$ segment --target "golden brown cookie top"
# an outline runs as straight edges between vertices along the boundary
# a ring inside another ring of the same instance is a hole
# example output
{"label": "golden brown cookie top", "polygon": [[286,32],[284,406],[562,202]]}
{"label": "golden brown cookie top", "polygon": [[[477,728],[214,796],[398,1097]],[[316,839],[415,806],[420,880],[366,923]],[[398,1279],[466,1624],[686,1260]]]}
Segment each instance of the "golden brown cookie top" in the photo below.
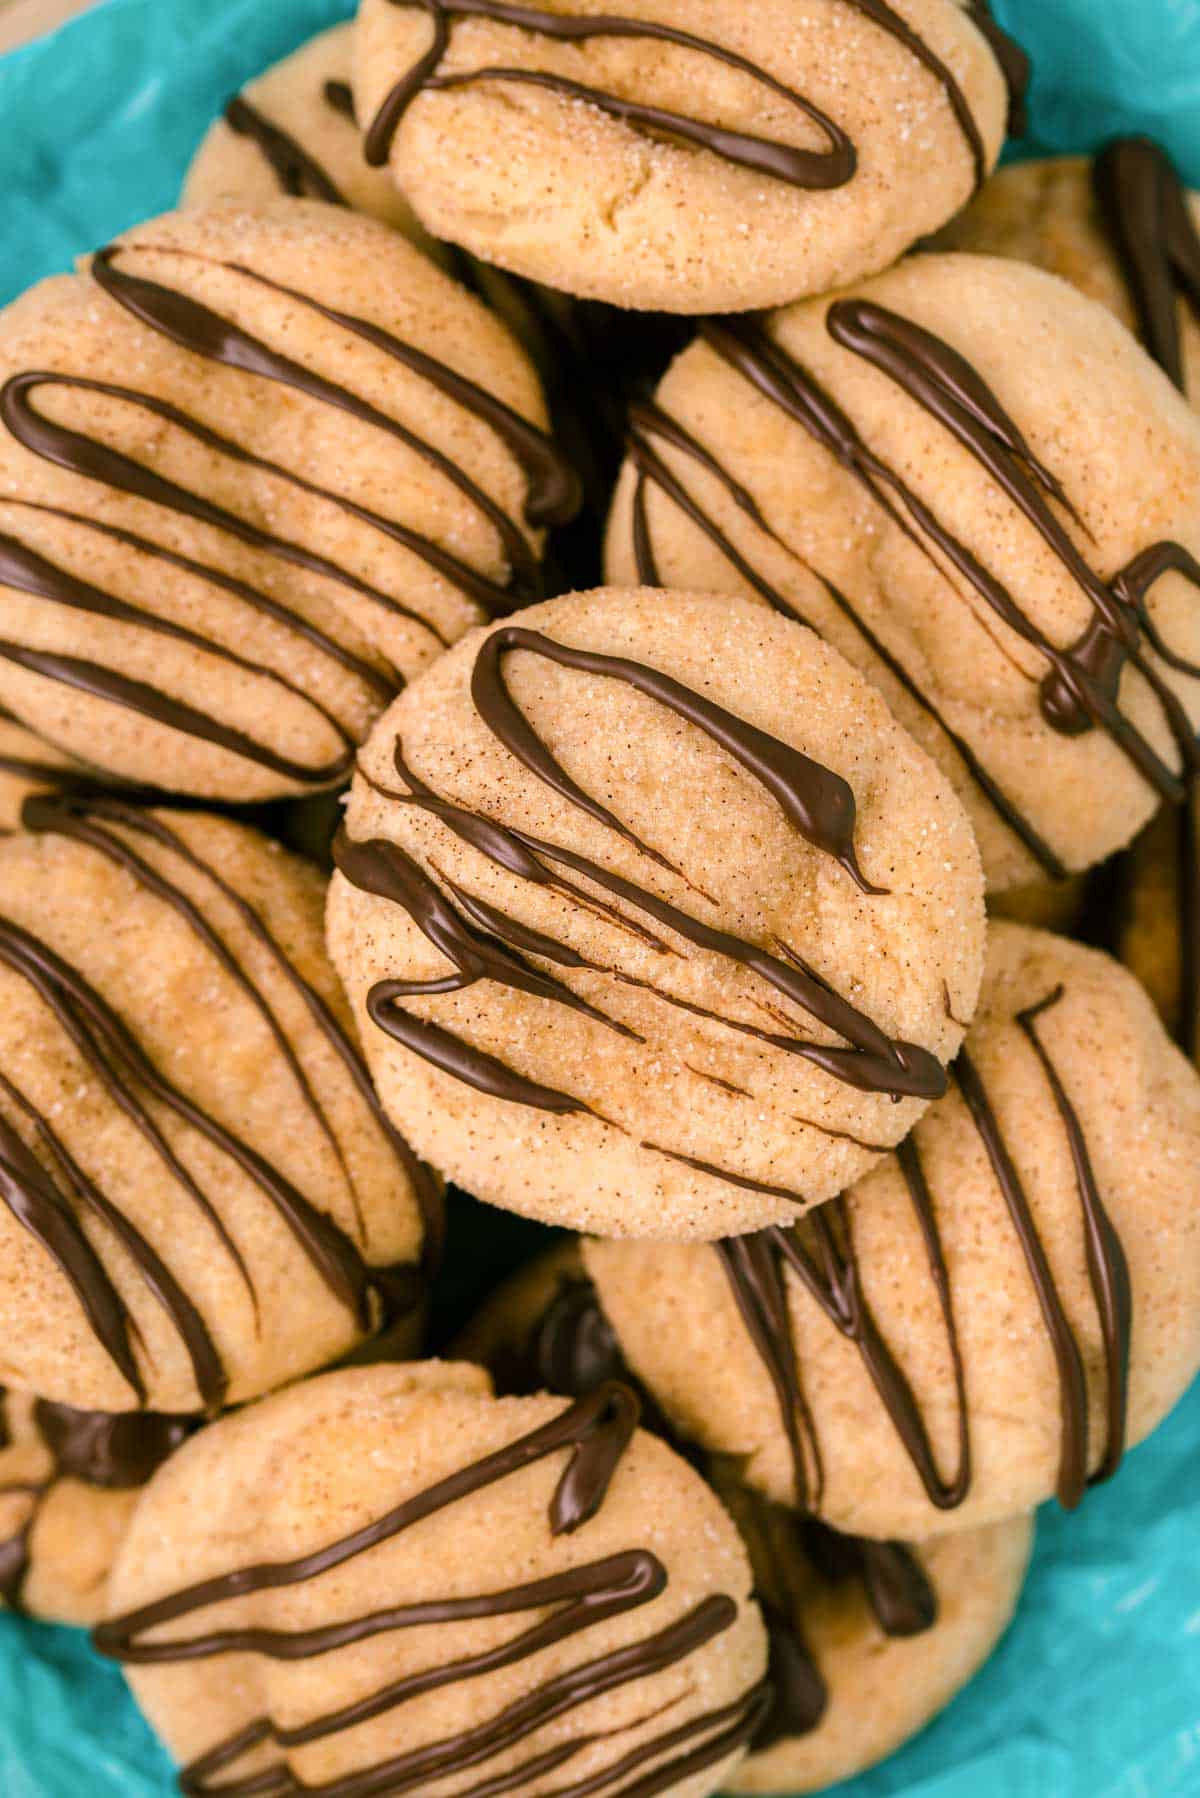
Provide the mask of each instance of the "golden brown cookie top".
{"label": "golden brown cookie top", "polygon": [[515,1791],[640,1789],[641,1780],[696,1798],[720,1785],[740,1757],[764,1705],[765,1640],[740,1539],[715,1497],[677,1455],[639,1431],[632,1395],[614,1386],[572,1406],[552,1398],[494,1400],[479,1369],[428,1364],[329,1376],[294,1388],[200,1434],[149,1488],[115,1569],[100,1647],[126,1662],[139,1701],[194,1777],[270,1774],[281,1794],[318,1786],[336,1798],[419,1778],[423,1790],[458,1789],[469,1772]]}
{"label": "golden brown cookie top", "polygon": [[886,264],[960,208],[997,159],[1008,99],[1000,66],[981,28],[952,0],[781,0],[769,9],[723,0],[558,1],[516,6],[497,0],[363,0],[357,23],[355,95],[370,162],[388,164],[427,230],[517,274],[628,308],[696,313],[762,308],[845,283]]}
{"label": "golden brown cookie top", "polygon": [[608,576],[743,594],[814,626],[880,685],[900,719],[945,767],[972,814],[992,890],[1083,869],[1123,846],[1162,799],[1177,800],[1195,756],[1200,574],[1200,433],[1193,413],[1123,329],[1101,308],[1042,271],[993,257],[916,255],[853,293],[797,305],[761,321],[711,321],[668,373],[651,407],[640,408],[610,527]]}
{"label": "golden brown cookie top", "polygon": [[979,865],[965,817],[940,774],[895,723],[875,691],[811,633],[747,604],[665,592],[605,590],[556,600],[462,644],[415,684],[379,725],[361,759],[330,899],[330,949],[350,991],[383,1102],[429,1158],[483,1198],[545,1219],[619,1234],[709,1237],[785,1217],[837,1191],[899,1137],[938,1091],[974,1004],[983,934]]}
{"label": "golden brown cookie top", "polygon": [[584,1257],[628,1361],[681,1431],[713,1450],[746,1458],[748,1479],[782,1503],[801,1495],[835,1527],[872,1536],[918,1538],[1015,1515],[1056,1491],[1068,1506],[1080,1502],[1089,1479],[1115,1474],[1126,1444],[1141,1441],[1170,1409],[1200,1366],[1200,1329],[1189,1297],[1200,1265],[1190,1174],[1200,1127],[1200,1080],[1165,1035],[1142,988],[1109,957],[1040,932],[994,923],[982,1001],[947,1096],[930,1110],[903,1147],[836,1202],[791,1231],[770,1231],[708,1249],[587,1243]]}
{"label": "golden brown cookie top", "polygon": [[180,213],[139,226],[69,276],[41,284],[0,316],[0,639],[0,703],[61,748],[146,785],[239,801],[323,789],[344,779],[356,745],[401,683],[475,621],[539,593],[540,526],[572,509],[575,482],[547,437],[540,389],[521,351],[486,310],[383,224],[324,205],[283,199],[259,214],[226,209]]}
{"label": "golden brown cookie top", "polygon": [[283,195],[351,207],[393,227],[428,254],[438,252],[389,175],[366,164],[350,86],[353,58],[353,24],[346,23],[319,34],[248,85],[231,101],[206,135],[189,170],[183,196],[185,206],[209,206],[232,200],[247,208],[268,205]]}
{"label": "golden brown cookie top", "polygon": [[246,1398],[341,1355],[420,1299],[420,1256],[434,1247],[439,1199],[431,1178],[380,1112],[321,940],[323,884],[317,872],[244,827],[196,813],[142,812],[112,800],[33,801],[25,810],[29,831],[0,842],[0,1126],[5,1174],[0,1220],[4,1382],[83,1409],[197,1411]]}

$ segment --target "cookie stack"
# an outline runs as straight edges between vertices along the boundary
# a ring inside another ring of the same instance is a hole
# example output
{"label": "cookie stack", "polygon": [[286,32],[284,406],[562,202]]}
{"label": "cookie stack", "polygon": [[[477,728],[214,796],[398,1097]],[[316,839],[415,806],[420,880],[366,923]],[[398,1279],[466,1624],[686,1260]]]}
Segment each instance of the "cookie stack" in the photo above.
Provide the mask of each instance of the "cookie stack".
{"label": "cookie stack", "polygon": [[[943,1707],[990,1653],[1017,1605],[1041,1501],[1075,1508],[1166,1415],[1200,1368],[1200,1078],[1192,1064],[1198,989],[1194,796],[1200,709],[1200,426],[1189,404],[1200,280],[1196,206],[1153,144],[992,175],[1028,69],[983,5],[947,0],[621,0],[363,0],[356,23],[323,35],[234,99],[197,154],[180,212],[138,226],[0,315],[0,1380],[0,1596],[33,1614],[91,1624],[199,1795],[616,1798],[815,1790],[877,1762]],[[438,1265],[481,1246],[444,1238],[444,1181],[559,1232],[437,1360],[421,1359]]]}

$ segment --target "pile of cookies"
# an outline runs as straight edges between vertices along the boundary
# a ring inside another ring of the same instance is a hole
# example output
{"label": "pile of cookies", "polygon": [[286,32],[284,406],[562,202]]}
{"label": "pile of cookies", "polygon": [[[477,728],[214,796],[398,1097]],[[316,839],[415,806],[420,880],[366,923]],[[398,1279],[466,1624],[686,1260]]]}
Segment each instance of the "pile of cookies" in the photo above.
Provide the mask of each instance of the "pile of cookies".
{"label": "pile of cookies", "polygon": [[[0,1594],[14,1610],[93,1626],[199,1798],[492,1798],[813,1791],[875,1763],[941,1710],[988,1656],[1016,1608],[1041,1501],[1077,1507],[1165,1417],[1200,1368],[1200,911],[1200,420],[1200,205],[1149,141],[992,174],[1008,129],[1020,133],[1028,65],[979,0],[538,0],[362,0],[357,21],[320,37],[234,98],[199,150],[178,212],[139,225],[0,314]],[[445,1236],[445,1183],[558,1232],[438,1360],[423,1358],[438,1267],[480,1247]]]}

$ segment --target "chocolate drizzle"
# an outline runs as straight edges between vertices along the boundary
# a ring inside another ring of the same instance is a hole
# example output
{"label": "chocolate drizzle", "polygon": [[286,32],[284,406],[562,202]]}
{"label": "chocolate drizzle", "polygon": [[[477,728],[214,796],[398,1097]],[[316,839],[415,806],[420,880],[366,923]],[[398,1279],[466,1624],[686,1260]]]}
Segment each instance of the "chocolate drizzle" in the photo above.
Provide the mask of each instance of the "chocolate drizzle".
{"label": "chocolate drizzle", "polygon": [[965,10],[990,47],[1003,73],[1009,95],[1008,132],[1012,137],[1019,138],[1026,136],[1029,126],[1027,99],[1031,76],[1030,58],[1014,38],[998,24],[987,0],[967,0]]}
{"label": "chocolate drizzle", "polygon": [[[706,322],[701,333],[718,356],[803,428],[864,486],[891,521],[940,568],[944,559],[991,610],[1050,665],[1039,691],[1042,716],[1052,729],[1071,736],[1102,726],[1160,796],[1178,801],[1200,760],[1190,721],[1182,702],[1144,651],[1143,639],[1169,667],[1192,676],[1200,670],[1166,646],[1148,610],[1149,593],[1161,575],[1174,571],[1200,585],[1200,567],[1180,544],[1152,544],[1109,581],[1096,575],[1058,515],[1080,522],[1059,478],[1033,454],[1025,437],[976,370],[953,348],[912,322],[866,300],[842,300],[830,305],[826,322],[833,340],[878,368],[957,439],[1027,519],[1095,610],[1093,619],[1078,642],[1062,650],[1033,624],[1012,594],[951,531],[903,478],[872,450],[831,395],[757,323],[734,319]],[[657,577],[646,499],[647,484],[654,482],[711,539],[746,581],[777,610],[796,617],[796,610],[758,571],[705,511],[653,444],[656,437],[687,456],[722,485],[742,513],[790,554],[796,553],[771,529],[753,497],[706,447],[659,408],[637,410],[629,452],[637,474],[633,504],[633,542],[642,579]],[[966,742],[945,723],[915,682],[820,571],[811,570],[838,607],[953,744],[984,796],[1051,878],[1063,876],[1062,861],[1001,789]],[[1178,776],[1118,707],[1117,686],[1126,663],[1137,668],[1158,699],[1185,772]]]}
{"label": "chocolate drizzle", "polygon": [[[31,1499],[30,1511],[22,1527],[0,1544],[0,1598],[10,1610],[22,1611],[25,1585],[30,1571],[33,1536],[40,1513],[58,1480],[71,1479],[104,1491],[132,1491],[143,1486],[193,1430],[196,1419],[145,1412],[115,1415],[82,1411],[40,1399],[32,1403],[31,1421],[33,1434],[50,1456],[51,1470],[38,1481],[17,1484],[0,1480],[0,1498],[18,1493]],[[11,1396],[0,1391],[0,1450],[13,1447],[14,1437],[6,1413]]]}
{"label": "chocolate drizzle", "polygon": [[[1200,320],[1200,239],[1187,191],[1164,148],[1145,137],[1113,140],[1095,160],[1091,171],[1096,202],[1133,302],[1139,333],[1149,352],[1182,393],[1187,390],[1179,307],[1183,300]],[[1200,856],[1197,844],[1194,769],[1187,796],[1180,806],[1177,836],[1179,871],[1177,918],[1182,978],[1180,1043],[1193,1059],[1200,1044]],[[1200,568],[1178,545],[1156,546],[1142,561],[1141,578],[1150,580],[1172,568],[1200,586]],[[1154,643],[1161,656],[1165,646]]]}
{"label": "chocolate drizzle", "polygon": [[[366,133],[365,152],[368,163],[379,167],[388,161],[394,138],[410,105],[420,94],[493,82],[532,85],[584,103],[642,131],[695,146],[739,168],[806,190],[833,190],[851,182],[859,165],[855,146],[834,119],[771,74],[728,47],[658,21],[604,14],[566,15],[502,0],[391,0],[394,5],[426,11],[433,27],[430,47],[388,94]],[[449,73],[437,72],[451,44],[454,23],[473,18],[514,27],[554,43],[583,44],[600,39],[622,39],[664,44],[706,57],[746,76],[819,129],[828,145],[818,151],[718,126],[690,116],[612,94],[558,74],[524,67],[490,66]],[[987,156],[980,130],[960,85],[948,67],[885,0],[845,0],[851,8],[903,46],[939,83],[968,149],[977,186],[987,173]]]}
{"label": "chocolate drizzle", "polygon": [[[186,1096],[154,1065],[122,1019],[83,976],[28,930],[0,917],[0,960],[32,986],[107,1094],[208,1222],[253,1298],[249,1273],[212,1200],[186,1166],[154,1118],[162,1110],[199,1132],[243,1173],[281,1217],[299,1248],[336,1299],[352,1311],[364,1333],[386,1327],[399,1310],[419,1303],[421,1288],[415,1269],[372,1269],[352,1239],[239,1136]],[[198,904],[172,876],[137,851],[137,838],[147,839],[183,872],[201,875],[212,894],[228,903],[296,996],[347,1070],[409,1182],[424,1215],[426,1256],[438,1253],[440,1200],[432,1177],[383,1117],[360,1056],[325,1001],[293,964],[254,908],[191,848],[167,818],[110,798],[38,796],[26,801],[22,820],[29,831],[70,837],[112,861],[179,916],[262,1019],[299,1090],[304,1107],[333,1150],[353,1195],[354,1189],[331,1118],[318,1100],[270,1000]],[[48,1165],[36,1158],[11,1123],[0,1116],[0,1198],[54,1259],[74,1289],[103,1348],[142,1402],[146,1392],[131,1344],[129,1314],[78,1216],[81,1211],[122,1245],[186,1348],[202,1403],[211,1411],[223,1404],[228,1380],[205,1319],[157,1252],[74,1158],[47,1117],[2,1073],[0,1091],[30,1124]]]}
{"label": "chocolate drizzle", "polygon": [[[303,1660],[398,1629],[533,1613],[535,1620],[510,1640],[472,1656],[409,1675],[356,1702],[289,1729],[261,1717],[200,1757],[180,1777],[184,1792],[236,1798],[298,1798],[305,1788],[282,1759],[289,1749],[322,1740],[401,1707],[409,1698],[511,1666],[606,1621],[638,1610],[667,1590],[668,1572],[653,1553],[636,1548],[504,1591],[389,1608],[322,1628],[294,1631],[217,1627],[193,1636],[163,1638],[164,1627],[233,1599],[293,1587],[319,1577],[550,1456],[568,1454],[549,1510],[553,1535],[575,1532],[598,1512],[638,1422],[638,1401],[628,1388],[608,1382],[531,1433],[443,1480],[339,1541],[295,1561],[254,1565],[206,1580],[99,1627],[94,1638],[99,1651],[131,1665],[167,1665],[236,1651],[281,1660]],[[639,1641],[581,1662],[457,1736],[429,1743],[322,1785],[323,1798],[367,1798],[422,1789],[520,1746],[542,1729],[599,1696],[684,1662],[735,1622],[738,1605],[728,1596],[712,1596]],[[730,1755],[755,1733],[769,1696],[760,1685],[734,1703],[678,1724],[664,1711],[663,1730],[580,1781],[554,1789],[561,1798],[613,1791],[621,1798],[649,1798]],[[606,1737],[577,1734],[539,1752],[504,1775],[504,1790],[518,1790],[557,1770]],[[270,1743],[282,1757],[265,1771],[221,1779],[252,1751]],[[463,1791],[463,1798],[483,1798],[495,1780]]]}
{"label": "chocolate drizzle", "polygon": [[[716,1247],[747,1331],[770,1378],[793,1459],[797,1503],[820,1506],[825,1485],[820,1442],[805,1392],[791,1327],[787,1274],[792,1274],[831,1323],[854,1345],[932,1506],[953,1511],[967,1499],[973,1481],[967,1381],[935,1202],[912,1136],[897,1150],[897,1162],[918,1222],[946,1335],[954,1378],[958,1424],[958,1464],[949,1480],[939,1473],[921,1406],[869,1310],[847,1201],[824,1206],[795,1226],[726,1242]],[[1061,1119],[1074,1166],[1082,1215],[1089,1278],[1104,1341],[1108,1429],[1105,1449],[1091,1483],[1108,1479],[1116,1472],[1124,1452],[1132,1301],[1127,1260],[1098,1188],[1082,1126],[1037,1026],[1064,999],[1061,985],[1015,1019],[1044,1072]],[[954,1065],[955,1078],[984,1147],[1024,1257],[1058,1367],[1063,1412],[1058,1495],[1065,1508],[1076,1508],[1089,1484],[1088,1391],[1083,1360],[1021,1180],[978,1068],[965,1048]]]}
{"label": "chocolate drizzle", "polygon": [[[0,391],[0,422],[28,452],[81,478],[214,529],[278,561],[329,581],[443,639],[432,623],[335,561],[253,523],[85,433],[51,419],[33,403],[40,388],[98,395],[136,408],[210,452],[286,483],[401,545],[491,617],[541,596],[534,550],[518,526],[455,462],[390,415],[285,355],[179,290],[124,272],[116,262],[131,249],[115,245],[93,257],[90,275],[110,300],[185,351],[255,377],[278,383],[399,439],[451,483],[496,533],[513,574],[509,586],[500,585],[427,537],[253,453],[178,408],[136,388],[59,373],[30,371],[12,377]],[[353,765],[353,740],[333,715],[284,675],[210,637],[158,616],[66,571],[9,533],[0,533],[0,583],[41,599],[154,632],[266,681],[310,708],[342,740],[342,753],[332,762],[311,766],[281,755],[246,732],[119,670],[82,658],[0,640],[0,658],[227,750],[303,788],[336,785]],[[578,502],[578,484],[547,436],[477,384],[366,320],[336,311],[239,263],[216,262],[225,271],[316,313],[400,363],[488,426],[526,474],[526,517],[532,526],[571,515]],[[19,500],[6,502],[61,519],[194,577],[285,628],[349,672],[383,703],[402,685],[398,675],[350,653],[337,640],[255,587],[144,537],[66,509]],[[152,243],[137,248],[213,267],[212,259]]]}
{"label": "chocolate drizzle", "polygon": [[335,205],[347,204],[336,184],[324,169],[293,136],[271,121],[241,94],[229,101],[224,113],[225,123],[237,134],[254,142],[272,169],[283,192],[292,197],[309,198]]}
{"label": "chocolate drizzle", "polygon": [[526,1341],[503,1345],[489,1363],[499,1392],[523,1394],[545,1389],[568,1396],[585,1397],[606,1379],[632,1384],[642,1404],[644,1424],[665,1438],[711,1480],[742,1533],[750,1553],[769,1640],[772,1702],[751,1743],[758,1752],[785,1738],[807,1734],[818,1726],[827,1709],[828,1691],[803,1629],[814,1583],[836,1587],[855,1577],[861,1580],[875,1618],[886,1636],[911,1636],[932,1628],[937,1620],[937,1599],[915,1553],[903,1545],[841,1536],[813,1518],[769,1503],[747,1487],[732,1467],[719,1459],[706,1460],[694,1446],[680,1439],[654,1401],[629,1370],[594,1283],[584,1273],[564,1272],[544,1313],[534,1323]]}
{"label": "chocolate drizzle", "polygon": [[1200,315],[1200,239],[1183,183],[1164,149],[1146,137],[1113,140],[1093,163],[1093,183],[1096,200],[1132,298],[1142,339],[1151,355],[1180,391],[1187,390],[1178,309],[1181,296]]}
{"label": "chocolate drizzle", "polygon": [[[454,971],[436,980],[377,982],[366,1006],[375,1024],[438,1067],[488,1095],[561,1114],[589,1110],[580,1098],[526,1079],[498,1060],[398,1006],[401,999],[457,991],[481,978],[564,1004],[628,1036],[631,1031],[582,1001],[559,980],[530,968],[528,955],[610,977],[655,993],[666,1002],[800,1057],[859,1090],[930,1098],[945,1091],[946,1074],[934,1055],[917,1045],[891,1039],[782,943],[777,954],[713,926],[582,855],[445,801],[407,767],[398,742],[395,765],[408,790],[376,789],[387,798],[428,811],[463,841],[509,873],[555,892],[648,940],[635,914],[650,918],[696,946],[759,975],[774,991],[847,1041],[847,1048],[774,1032],[711,1012],[598,963],[455,889],[455,907],[430,875],[394,843],[356,843],[343,832],[334,856],[349,882],[403,906],[424,936],[450,960]],[[673,680],[643,664],[569,648],[534,632],[509,626],[485,639],[476,661],[471,692],[481,717],[512,755],[561,796],[614,831],[645,857],[682,880],[673,865],[570,779],[515,705],[502,678],[502,658],[517,650],[632,685],[706,732],[763,786],[798,831],[835,860],[870,894],[853,854],[854,801],[841,778]],[[565,867],[634,909],[635,916],[597,900],[553,871]],[[690,1163],[733,1185],[795,1197],[706,1163]],[[666,954],[671,946],[650,934],[650,944]]]}

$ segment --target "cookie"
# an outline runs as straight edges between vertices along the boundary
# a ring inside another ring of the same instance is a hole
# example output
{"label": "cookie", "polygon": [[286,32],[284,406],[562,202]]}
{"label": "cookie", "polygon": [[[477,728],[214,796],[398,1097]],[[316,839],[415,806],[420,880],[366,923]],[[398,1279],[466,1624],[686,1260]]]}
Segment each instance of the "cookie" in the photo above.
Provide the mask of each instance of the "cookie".
{"label": "cookie", "polygon": [[195,1420],[146,1413],[111,1415],[76,1411],[25,1395],[4,1393],[0,1445],[0,1601],[9,1608],[49,1621],[84,1627],[98,1623],[103,1616],[105,1588],[115,1554],[132,1517],[141,1488],[195,1426]]}
{"label": "cookie", "polygon": [[[699,1457],[698,1465],[733,1517],[747,1545],[771,1644],[770,1672],[777,1691],[745,1762],[730,1782],[730,1790],[794,1793],[822,1789],[883,1759],[943,1708],[986,1658],[1013,1615],[1033,1539],[1028,1517],[924,1544],[920,1550],[844,1537],[747,1489],[733,1461]],[[583,1398],[606,1379],[631,1377],[574,1241],[540,1258],[494,1295],[459,1338],[454,1353],[485,1365],[503,1393],[547,1390]],[[664,1420],[643,1402],[643,1422],[666,1428]]]}
{"label": "cookie", "polygon": [[479,1369],[427,1364],[327,1376],[284,1392],[199,1434],[151,1482],[117,1559],[98,1647],[125,1662],[136,1697],[194,1783],[262,1783],[282,1796],[318,1789],[329,1798],[420,1789],[672,1794],[697,1798],[725,1784],[766,1706],[766,1646],[745,1552],[720,1503],[677,1455],[637,1428],[636,1399],[613,1385],[574,1405],[549,1397],[495,1400]]}
{"label": "cookie", "polygon": [[318,34],[235,96],[207,133],[190,168],[182,198],[183,206],[211,207],[231,200],[247,208],[267,206],[283,194],[348,207],[383,221],[436,259],[439,248],[421,227],[403,194],[386,172],[366,165],[351,92],[353,26],[348,22]]}
{"label": "cookie", "polygon": [[610,523],[608,577],[743,594],[815,627],[879,684],[897,716],[950,774],[973,818],[991,891],[1082,871],[1127,843],[1163,799],[1177,800],[1196,758],[1200,644],[1200,431],[1194,413],[1105,309],[1040,270],[989,257],[919,255],[852,293],[795,306],[762,321],[712,321],[667,374],[652,408],[639,414]]}
{"label": "cookie", "polygon": [[140,226],[71,275],[41,284],[0,315],[0,704],[58,747],[136,782],[209,798],[248,801],[333,788],[347,778],[355,747],[404,681],[477,621],[538,594],[540,526],[574,506],[575,481],[542,429],[546,416],[535,376],[504,328],[401,238],[379,223],[315,203],[285,199],[263,213],[189,211]]}
{"label": "cookie", "polygon": [[761,308],[829,289],[886,266],[959,210],[995,163],[1003,139],[1008,98],[1004,75],[987,35],[955,0],[780,0],[768,10],[721,0],[625,0],[616,9],[588,0],[513,6],[498,0],[361,0],[355,47],[355,99],[370,164],[386,164],[429,232],[519,275],[626,308],[696,314]]}
{"label": "cookie", "polygon": [[25,805],[27,832],[0,843],[0,1380],[81,1410],[190,1412],[242,1401],[330,1361],[415,1310],[423,1293],[421,1262],[436,1250],[439,1196],[431,1177],[379,1111],[321,936],[323,878],[248,828],[199,813],[142,812],[114,800],[41,800]]}
{"label": "cookie", "polygon": [[1016,1516],[1054,1493],[1070,1508],[1169,1412],[1200,1366],[1200,1233],[1193,1196],[1200,1137],[1200,1079],[1168,1038],[1138,982],[1106,955],[1043,933],[995,923],[979,1013],[954,1070],[954,1085],[895,1156],[801,1225],[711,1247],[586,1243],[584,1258],[627,1359],[681,1432],[713,1451],[743,1459],[747,1482],[781,1504],[803,1502],[836,1528],[877,1538],[923,1539]]}
{"label": "cookie", "polygon": [[638,589],[562,597],[467,640],[425,674],[381,720],[361,756],[330,894],[329,937],[385,1108],[430,1162],[480,1199],[552,1223],[617,1235],[711,1238],[790,1218],[836,1193],[899,1140],[938,1093],[975,1002],[983,945],[980,868],[967,821],[947,783],[861,677],[810,632],[743,602]]}
{"label": "cookie", "polygon": [[1136,334],[1174,383],[1195,401],[1200,390],[1200,195],[1186,190],[1165,149],[1145,137],[1114,140],[1094,158],[1058,157],[1012,165],[996,173],[937,240],[940,248],[1015,258],[1048,269],[1102,304]]}

